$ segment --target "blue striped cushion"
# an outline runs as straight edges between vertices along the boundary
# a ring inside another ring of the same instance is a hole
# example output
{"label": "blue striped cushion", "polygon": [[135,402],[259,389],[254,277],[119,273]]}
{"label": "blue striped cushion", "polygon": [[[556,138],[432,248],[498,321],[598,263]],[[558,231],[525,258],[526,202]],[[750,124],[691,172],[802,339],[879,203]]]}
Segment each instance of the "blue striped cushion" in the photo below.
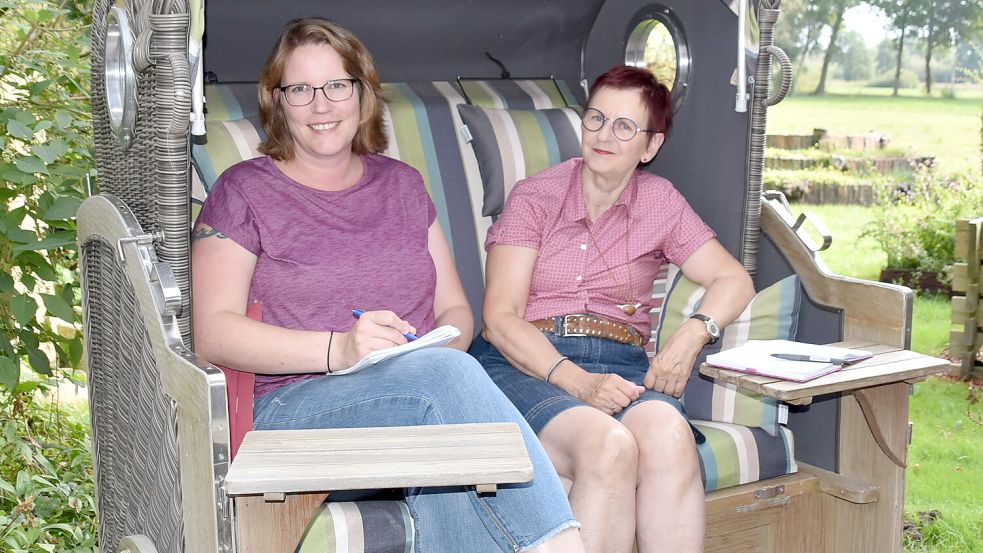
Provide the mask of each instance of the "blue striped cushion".
{"label": "blue striped cushion", "polygon": [[459,105],[458,109],[471,137],[470,143],[477,161],[481,175],[483,194],[482,214],[486,216],[498,216],[504,207],[505,201],[515,184],[523,179],[580,154],[580,122],[578,113],[571,108],[528,110],[484,108],[468,105]]}
{"label": "blue striped cushion", "polygon": [[477,166],[459,130],[463,124],[456,106],[467,103],[463,90],[489,104],[528,107],[556,108],[565,106],[573,95],[565,84],[544,81],[482,81],[390,83],[382,85],[386,100],[385,120],[389,145],[384,154],[407,163],[420,171],[436,208],[438,220],[449,242],[464,288],[475,315],[476,329],[480,328],[481,306],[484,288],[483,268],[484,260],[483,240],[492,219],[481,215],[482,189]]}
{"label": "blue striped cushion", "polygon": [[707,441],[697,445],[705,491],[711,491],[798,472],[794,456],[794,441],[791,431],[782,426],[775,437],[761,429],[726,423],[692,420],[693,424],[705,435]]}
{"label": "blue striped cushion", "polygon": [[458,83],[460,89],[466,94],[469,104],[481,107],[530,110],[569,107],[579,107],[579,102],[577,97],[565,82],[548,79],[528,80],[466,80],[462,79]]}
{"label": "blue striped cushion", "polygon": [[[758,292],[738,318],[724,329],[720,340],[715,344],[704,348],[699,355],[684,393],[683,402],[689,416],[698,419],[740,424],[763,429],[773,436],[777,436],[785,407],[774,399],[737,389],[735,385],[720,385],[699,374],[698,368],[709,354],[741,345],[749,339],[795,339],[801,297],[798,276],[792,275]],[[653,334],[657,351],[669,336],[674,332],[699,309],[705,289],[685,277],[677,267],[672,266],[667,280],[669,285],[658,331]]]}
{"label": "blue striped cushion", "polygon": [[381,501],[373,501],[322,503],[309,523],[294,553],[404,553],[412,551],[415,533],[413,522],[406,503],[402,501]]}

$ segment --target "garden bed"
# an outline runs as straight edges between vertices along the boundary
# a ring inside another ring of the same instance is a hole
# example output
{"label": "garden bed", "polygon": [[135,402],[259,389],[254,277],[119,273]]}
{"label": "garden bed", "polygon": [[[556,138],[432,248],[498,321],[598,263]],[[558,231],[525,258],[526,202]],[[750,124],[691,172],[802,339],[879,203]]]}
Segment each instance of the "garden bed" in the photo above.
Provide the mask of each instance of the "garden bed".
{"label": "garden bed", "polygon": [[901,284],[921,293],[926,294],[944,294],[950,297],[954,295],[950,284],[941,272],[907,268],[887,267],[881,270],[879,280],[880,282]]}

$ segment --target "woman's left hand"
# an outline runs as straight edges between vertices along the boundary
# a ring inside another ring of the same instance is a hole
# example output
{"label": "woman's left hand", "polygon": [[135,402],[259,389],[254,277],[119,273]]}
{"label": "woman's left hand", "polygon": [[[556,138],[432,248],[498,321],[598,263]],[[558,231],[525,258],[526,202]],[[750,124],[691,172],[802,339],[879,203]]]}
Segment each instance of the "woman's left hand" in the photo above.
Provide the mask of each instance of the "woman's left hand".
{"label": "woman's left hand", "polygon": [[695,320],[690,320],[671,335],[659,352],[650,362],[649,369],[643,381],[644,386],[677,398],[681,396],[689,378],[697,355],[706,343],[708,338],[702,322]]}

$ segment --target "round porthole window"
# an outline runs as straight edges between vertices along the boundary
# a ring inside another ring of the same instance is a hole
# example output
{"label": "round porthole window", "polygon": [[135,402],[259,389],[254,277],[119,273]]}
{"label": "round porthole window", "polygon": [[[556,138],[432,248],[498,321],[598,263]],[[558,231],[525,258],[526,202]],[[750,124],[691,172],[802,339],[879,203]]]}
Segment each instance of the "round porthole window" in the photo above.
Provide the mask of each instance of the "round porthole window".
{"label": "round porthole window", "polygon": [[129,146],[133,138],[135,128],[137,111],[137,92],[136,77],[132,62],[133,44],[133,36],[126,13],[123,9],[116,7],[109,10],[106,19],[105,46],[105,65],[104,69],[106,98],[111,130],[124,148]]}
{"label": "round porthole window", "polygon": [[689,49],[679,21],[670,9],[658,4],[651,4],[640,10],[632,20],[626,42],[625,63],[632,66],[648,69],[663,83],[669,88],[672,94],[674,110],[678,110],[684,99],[688,85],[690,66],[690,58]]}

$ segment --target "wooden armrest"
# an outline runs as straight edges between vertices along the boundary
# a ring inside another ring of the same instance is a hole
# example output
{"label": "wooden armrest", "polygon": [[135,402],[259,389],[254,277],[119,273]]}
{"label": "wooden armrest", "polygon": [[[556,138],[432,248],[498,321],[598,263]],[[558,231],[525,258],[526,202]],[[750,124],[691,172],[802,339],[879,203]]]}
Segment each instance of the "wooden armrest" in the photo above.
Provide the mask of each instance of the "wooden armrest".
{"label": "wooden armrest", "polygon": [[533,470],[518,426],[514,423],[489,423],[483,424],[308,430],[253,431],[247,434],[225,480],[226,492],[230,495],[266,495],[272,498],[281,493],[326,492],[341,490],[398,488],[428,486],[473,485],[484,491],[490,485],[524,482],[533,479]]}
{"label": "wooden armrest", "polygon": [[846,476],[804,463],[798,461],[799,471],[819,477],[821,491],[829,495],[857,504],[873,503],[880,499],[880,488],[856,478]]}

